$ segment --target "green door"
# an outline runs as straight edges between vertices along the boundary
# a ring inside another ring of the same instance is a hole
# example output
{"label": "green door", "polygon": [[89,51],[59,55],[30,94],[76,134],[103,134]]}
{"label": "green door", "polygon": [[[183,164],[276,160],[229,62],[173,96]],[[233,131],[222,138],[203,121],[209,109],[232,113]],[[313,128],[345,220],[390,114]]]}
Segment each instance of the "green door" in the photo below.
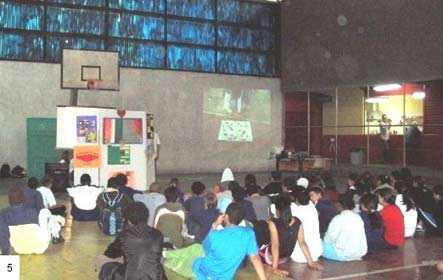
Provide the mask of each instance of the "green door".
{"label": "green door", "polygon": [[45,169],[45,163],[55,163],[59,158],[56,148],[56,118],[27,118],[27,171],[29,177],[35,177],[39,179],[44,175]]}

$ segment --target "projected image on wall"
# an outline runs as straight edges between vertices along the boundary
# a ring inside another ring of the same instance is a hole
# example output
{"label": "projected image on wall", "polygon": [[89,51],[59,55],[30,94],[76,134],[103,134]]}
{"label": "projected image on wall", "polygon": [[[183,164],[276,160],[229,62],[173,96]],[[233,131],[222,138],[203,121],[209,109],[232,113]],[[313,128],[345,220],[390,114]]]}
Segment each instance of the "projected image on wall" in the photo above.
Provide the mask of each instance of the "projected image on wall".
{"label": "projected image on wall", "polygon": [[269,90],[255,89],[241,90],[235,91],[230,89],[218,88],[211,88],[204,95],[204,117],[206,125],[205,128],[209,137],[216,136],[218,141],[237,142],[253,142],[255,137],[265,134],[265,128],[269,127],[271,123],[271,99]]}

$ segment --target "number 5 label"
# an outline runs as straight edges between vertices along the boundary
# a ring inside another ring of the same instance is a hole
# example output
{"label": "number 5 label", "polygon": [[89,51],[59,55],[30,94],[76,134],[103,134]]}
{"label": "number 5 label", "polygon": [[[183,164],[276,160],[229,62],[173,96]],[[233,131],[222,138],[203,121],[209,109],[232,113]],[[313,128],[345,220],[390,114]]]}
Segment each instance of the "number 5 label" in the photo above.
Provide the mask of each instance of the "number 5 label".
{"label": "number 5 label", "polygon": [[11,280],[19,280],[20,278],[20,263],[19,256],[0,256],[0,279]]}

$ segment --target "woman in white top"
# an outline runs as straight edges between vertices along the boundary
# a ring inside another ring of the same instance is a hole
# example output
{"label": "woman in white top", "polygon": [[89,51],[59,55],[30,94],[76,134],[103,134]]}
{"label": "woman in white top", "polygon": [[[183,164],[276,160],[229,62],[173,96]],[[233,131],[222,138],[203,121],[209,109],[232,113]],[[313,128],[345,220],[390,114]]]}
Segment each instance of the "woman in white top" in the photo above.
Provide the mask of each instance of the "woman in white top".
{"label": "woman in white top", "polygon": [[[310,201],[309,192],[306,190],[299,192],[296,199],[297,203],[291,203],[291,209],[292,215],[300,220],[303,226],[306,245],[308,246],[313,262],[316,262],[322,254],[322,244],[320,234],[318,213],[316,209],[314,204]],[[307,260],[298,242],[297,243],[291,256],[292,260],[299,263],[307,263]]]}
{"label": "woman in white top", "polygon": [[337,209],[341,213],[333,218],[329,225],[323,241],[323,258],[339,261],[349,261],[360,260],[367,252],[367,242],[363,220],[360,216],[352,211],[355,206],[352,195],[346,194],[341,194],[338,199]]}
{"label": "woman in white top", "polygon": [[397,181],[395,185],[398,193],[396,197],[395,203],[402,213],[404,218],[405,232],[405,237],[412,237],[415,233],[416,228],[417,224],[418,214],[415,205],[414,201],[406,193],[406,187],[403,182]]}

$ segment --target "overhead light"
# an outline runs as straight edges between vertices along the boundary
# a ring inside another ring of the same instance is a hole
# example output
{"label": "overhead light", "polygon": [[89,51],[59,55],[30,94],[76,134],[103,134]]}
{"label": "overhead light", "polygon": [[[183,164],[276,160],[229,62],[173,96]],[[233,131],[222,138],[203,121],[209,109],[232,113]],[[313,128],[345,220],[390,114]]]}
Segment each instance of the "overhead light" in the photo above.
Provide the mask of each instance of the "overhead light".
{"label": "overhead light", "polygon": [[392,84],[387,84],[377,85],[373,87],[373,90],[376,91],[380,92],[387,91],[397,90],[401,88],[402,86],[400,84],[394,83]]}
{"label": "overhead light", "polygon": [[378,96],[374,97],[370,97],[365,100],[366,103],[371,103],[375,104],[380,103],[384,103],[388,101],[389,99],[389,97],[385,96]]}
{"label": "overhead light", "polygon": [[413,92],[412,96],[413,98],[418,100],[422,100],[426,97],[426,93],[424,91],[420,90],[418,91]]}

